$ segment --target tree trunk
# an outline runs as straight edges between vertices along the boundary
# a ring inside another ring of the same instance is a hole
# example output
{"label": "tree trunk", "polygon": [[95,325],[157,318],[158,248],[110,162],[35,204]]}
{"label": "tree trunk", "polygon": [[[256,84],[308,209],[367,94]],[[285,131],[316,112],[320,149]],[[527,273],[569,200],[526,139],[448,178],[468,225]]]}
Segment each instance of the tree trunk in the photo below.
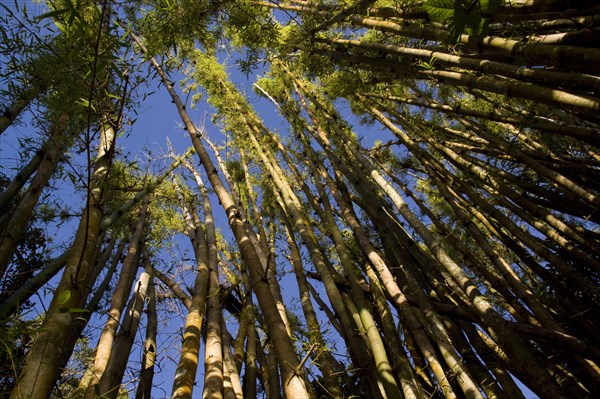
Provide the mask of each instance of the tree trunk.
{"label": "tree trunk", "polygon": [[145,271],[151,275],[146,297],[148,298],[146,310],[147,317],[146,334],[144,345],[144,351],[142,360],[140,376],[136,391],[135,399],[151,399],[154,374],[154,370],[157,351],[157,326],[158,324],[154,283],[152,278],[153,268],[148,258],[144,253]]}
{"label": "tree trunk", "polygon": [[[57,167],[61,158],[64,154],[70,140],[69,134],[64,134],[64,126],[58,126],[54,125],[52,129],[50,141],[42,158],[37,168],[37,172],[31,181],[26,192],[14,207],[6,213],[7,219],[2,221],[3,226],[0,230],[0,276],[3,276],[6,270],[16,248],[18,242],[22,237],[25,232],[35,206]],[[66,118],[62,118],[61,122],[66,122]]]}
{"label": "tree trunk", "polygon": [[[308,389],[303,379],[297,374],[300,370],[296,369],[300,363],[292,342],[288,335],[284,324],[279,315],[275,301],[270,291],[262,265],[256,251],[249,238],[238,210],[224,186],[209,156],[201,142],[197,131],[186,112],[183,104],[156,60],[150,59],[152,64],[158,73],[169,92],[189,133],[190,137],[211,184],[225,211],[231,228],[237,241],[244,259],[249,268],[253,288],[261,307],[265,313],[267,320],[269,338],[273,344],[280,364],[280,370],[286,396],[290,398],[308,396]],[[145,49],[140,42],[136,40],[137,45]]]}
{"label": "tree trunk", "polygon": [[221,330],[223,333],[223,353],[224,373],[227,377],[226,378],[229,382],[229,389],[225,388],[225,399],[243,399],[244,395],[239,374],[237,368],[233,354],[231,350],[232,344],[230,336],[222,313],[220,314],[221,320]]}
{"label": "tree trunk", "polygon": [[221,330],[221,301],[218,274],[215,225],[212,213],[210,200],[203,185],[201,187],[204,204],[205,221],[208,253],[209,280],[207,306],[205,359],[204,364],[205,375],[204,384],[203,399],[223,398],[223,347],[222,338],[224,331]]}
{"label": "tree trunk", "polygon": [[135,286],[135,290],[134,294],[130,300],[120,328],[114,342],[114,346],[104,372],[100,380],[99,387],[100,395],[108,399],[115,399],[119,393],[122,381],[140,320],[142,311],[146,300],[146,294],[150,280],[150,276],[145,270],[141,274]]}
{"label": "tree trunk", "polygon": [[49,396],[60,371],[61,358],[68,357],[73,350],[77,337],[70,337],[70,331],[87,299],[90,273],[95,263],[97,238],[100,233],[100,225],[102,218],[101,204],[104,190],[103,186],[110,168],[114,148],[115,126],[106,122],[101,130],[101,142],[92,177],[87,203],[75,237],[63,275],[44,319],[42,326],[30,351],[18,382],[11,395],[11,399],[45,399]]}
{"label": "tree trunk", "polygon": [[0,115],[0,135],[6,131],[6,130],[15,120],[21,113],[33,100],[44,92],[48,86],[48,82],[40,78],[35,78],[31,80],[30,85],[19,92],[14,100]]}
{"label": "tree trunk", "polygon": [[201,338],[201,333],[203,320],[206,308],[206,303],[208,291],[209,268],[208,261],[208,248],[202,228],[199,224],[199,218],[194,214],[194,235],[192,241],[196,258],[196,274],[193,295],[186,320],[183,340],[179,362],[176,370],[171,397],[171,399],[191,399],[197,370]]}
{"label": "tree trunk", "polygon": [[310,298],[310,293],[299,249],[293,236],[293,230],[288,218],[282,210],[282,218],[290,251],[290,262],[293,268],[297,283],[300,295],[300,300],[311,340],[316,346],[316,354],[312,356],[321,371],[323,378],[323,387],[330,396],[334,398],[342,398],[342,394],[334,365],[334,360],[326,346],[322,336],[320,326]]}
{"label": "tree trunk", "polygon": [[142,207],[139,218],[133,233],[126,257],[123,261],[120,275],[111,297],[111,304],[108,313],[108,318],[98,341],[94,363],[92,367],[91,380],[89,381],[81,380],[78,390],[85,390],[85,398],[90,399],[95,398],[98,385],[104,373],[114,348],[113,344],[121,321],[121,316],[130,293],[136,276],[140,257],[142,241],[146,222],[146,216],[148,205],[147,200]]}

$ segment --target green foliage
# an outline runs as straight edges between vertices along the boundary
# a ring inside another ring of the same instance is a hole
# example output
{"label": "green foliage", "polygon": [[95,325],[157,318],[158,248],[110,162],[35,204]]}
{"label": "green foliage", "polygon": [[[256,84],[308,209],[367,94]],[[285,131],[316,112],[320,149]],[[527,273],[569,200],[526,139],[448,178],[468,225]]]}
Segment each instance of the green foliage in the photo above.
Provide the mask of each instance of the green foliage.
{"label": "green foliage", "polygon": [[[181,1],[157,0],[142,1],[145,6],[142,10],[141,18],[133,17],[134,29],[143,35],[145,44],[150,54],[183,54],[198,43],[207,51],[211,51],[225,41],[227,45],[245,51],[245,56],[239,60],[240,67],[247,72],[257,67],[265,55],[265,49],[272,48],[278,43],[278,32],[280,27],[267,8],[248,0],[230,2],[185,0]],[[138,16],[135,10],[131,9],[129,13]]]}
{"label": "green foliage", "polygon": [[256,5],[254,1],[246,0],[241,0],[231,3],[225,3],[226,11],[228,17],[224,24],[224,33],[226,38],[229,39],[229,44],[236,49],[243,51],[243,55],[238,62],[242,72],[249,73],[263,65],[268,52],[272,51],[278,47],[281,27],[273,17],[269,8],[262,6]]}
{"label": "green foliage", "polygon": [[[75,390],[79,384],[83,370],[92,365],[95,354],[95,349],[90,346],[90,338],[84,336],[77,341],[74,354],[69,363],[63,372],[60,379],[57,381],[57,385],[51,394],[50,399],[59,399],[72,398]],[[124,397],[119,396],[119,399],[124,399]]]}
{"label": "green foliage", "polygon": [[426,201],[433,213],[439,216],[444,215],[453,215],[452,209],[439,192],[437,188],[428,181],[423,179],[417,181],[416,187],[417,191],[423,193],[426,199]]}
{"label": "green foliage", "polygon": [[[178,200],[173,183],[165,179],[150,195],[151,199],[149,204],[146,231],[147,241],[158,248],[163,246],[165,241],[175,233],[183,231],[183,221],[181,216],[178,212]],[[118,160],[113,162],[106,186],[108,191],[104,201],[105,214],[108,215],[119,209],[123,204],[130,200],[140,191],[153,181],[157,176],[140,170],[136,161],[132,162],[125,162]],[[111,228],[114,233],[126,237],[131,234],[131,229],[137,222],[139,215],[139,207],[135,207],[128,212],[119,216],[119,218]],[[189,190],[184,189],[183,196],[190,198]]]}
{"label": "green foliage", "polygon": [[0,336],[0,399],[8,398],[16,382],[17,377],[24,364],[27,353],[33,341],[33,338],[41,323],[41,319],[37,318],[32,320],[24,320],[19,317],[14,317],[8,320],[0,321],[0,326],[2,333]]}
{"label": "green foliage", "polygon": [[454,17],[455,9],[455,2],[451,0],[428,0],[425,4],[425,9],[427,10],[429,18],[434,21],[438,21],[443,22],[449,20]]}
{"label": "green foliage", "polygon": [[244,177],[244,173],[240,161],[236,160],[230,160],[226,162],[226,166],[232,180],[237,183],[244,182],[245,178]]}
{"label": "green foliage", "polygon": [[502,3],[502,0],[427,0],[424,6],[430,19],[435,22],[448,23],[449,21],[450,33],[448,39],[449,44],[456,43],[462,33],[467,32],[469,35],[478,36],[484,35],[488,31],[489,25],[489,16],[498,11]]}
{"label": "green foliage", "polygon": [[[110,214],[119,208],[125,202],[133,198],[137,191],[141,190],[146,179],[138,168],[136,163],[127,163],[119,160],[115,160],[112,165],[105,187],[107,192],[103,203],[106,215]],[[137,218],[137,211],[131,211],[126,214],[121,215],[114,227],[115,231],[120,231],[124,230],[125,234],[129,234],[128,227],[135,225]]]}
{"label": "green foliage", "polygon": [[[146,229],[146,238],[149,246],[156,249],[162,248],[167,245],[170,238],[177,233],[184,232],[184,223],[182,215],[179,212],[179,204],[175,190],[175,186],[171,181],[165,180],[157,189],[149,206],[148,213],[148,226]],[[181,185],[179,189],[183,191],[184,198],[190,199],[195,197],[187,186]]]}
{"label": "green foliage", "polygon": [[11,101],[29,87],[37,85],[43,80],[51,78],[49,69],[45,63],[36,61],[49,53],[44,45],[40,45],[39,41],[46,43],[53,41],[48,31],[46,22],[30,26],[23,30],[23,21],[28,21],[25,4],[19,8],[19,3],[14,2],[14,10],[2,2],[0,6],[0,58],[1,62],[0,75],[0,109],[4,109],[10,105]]}
{"label": "green foliage", "polygon": [[[218,36],[218,32],[209,32],[207,27],[220,8],[208,1],[185,0],[181,1],[159,0],[147,0],[141,2],[144,6],[140,11],[138,2],[132,2],[129,13],[134,16],[130,21],[134,22],[134,30],[138,33],[143,35],[145,45],[151,55],[160,54],[167,54],[172,51],[176,52],[181,48],[189,48],[197,41],[211,48],[215,42],[215,36]],[[137,16],[141,11],[141,16]]]}
{"label": "green foliage", "polygon": [[228,80],[228,76],[224,66],[220,63],[216,57],[201,51],[196,51],[190,54],[194,68],[190,75],[191,80],[190,89],[202,87],[208,92],[208,102],[218,111],[215,115],[215,121],[222,124],[223,131],[227,132],[231,132],[235,139],[243,137],[249,127],[249,121],[257,117],[255,112],[247,102],[245,97],[241,94],[233,83]]}

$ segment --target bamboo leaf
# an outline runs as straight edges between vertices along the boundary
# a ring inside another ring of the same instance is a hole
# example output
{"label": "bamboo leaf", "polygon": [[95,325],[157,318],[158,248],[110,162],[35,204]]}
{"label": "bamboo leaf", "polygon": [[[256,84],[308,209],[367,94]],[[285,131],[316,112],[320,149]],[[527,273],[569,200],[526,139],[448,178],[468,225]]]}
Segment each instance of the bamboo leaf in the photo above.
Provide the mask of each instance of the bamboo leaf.
{"label": "bamboo leaf", "polygon": [[502,4],[502,0],[480,0],[480,5],[481,13],[486,16],[490,16],[491,15],[499,10]]}
{"label": "bamboo leaf", "polygon": [[59,294],[58,299],[57,299],[59,304],[65,304],[71,297],[71,292],[70,290],[67,290],[63,291]]}
{"label": "bamboo leaf", "polygon": [[430,19],[433,21],[441,22],[446,21],[454,17],[455,11],[455,2],[452,0],[427,0],[424,6]]}
{"label": "bamboo leaf", "polygon": [[59,16],[66,13],[70,11],[70,9],[68,8],[64,8],[66,9],[57,10],[46,13],[41,15],[36,18],[39,20],[44,20],[42,19],[53,18]]}
{"label": "bamboo leaf", "polygon": [[87,312],[87,310],[82,308],[60,308],[59,312],[62,313],[83,313]]}
{"label": "bamboo leaf", "polygon": [[77,183],[77,179],[73,173],[67,172],[66,173],[67,175],[71,181],[73,185],[76,185]]}

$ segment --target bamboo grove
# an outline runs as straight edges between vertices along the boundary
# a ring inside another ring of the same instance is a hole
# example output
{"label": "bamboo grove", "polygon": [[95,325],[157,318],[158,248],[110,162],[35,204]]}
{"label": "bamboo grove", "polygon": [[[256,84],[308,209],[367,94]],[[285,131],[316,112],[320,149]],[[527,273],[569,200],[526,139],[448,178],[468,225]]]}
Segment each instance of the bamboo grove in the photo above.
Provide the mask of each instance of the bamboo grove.
{"label": "bamboo grove", "polygon": [[[1,5],[0,226],[0,397],[13,399],[82,398],[446,398],[594,398],[600,394],[600,6],[590,0],[359,0],[355,2],[298,0],[166,1],[59,0],[46,2],[40,16],[29,16],[24,5]],[[136,127],[156,86],[169,100],[159,106],[164,119],[177,119],[177,133],[186,135],[184,147],[175,145],[161,132],[162,153],[129,154],[120,143],[128,137],[143,143],[148,132]],[[200,125],[201,109],[211,109],[211,121]]]}

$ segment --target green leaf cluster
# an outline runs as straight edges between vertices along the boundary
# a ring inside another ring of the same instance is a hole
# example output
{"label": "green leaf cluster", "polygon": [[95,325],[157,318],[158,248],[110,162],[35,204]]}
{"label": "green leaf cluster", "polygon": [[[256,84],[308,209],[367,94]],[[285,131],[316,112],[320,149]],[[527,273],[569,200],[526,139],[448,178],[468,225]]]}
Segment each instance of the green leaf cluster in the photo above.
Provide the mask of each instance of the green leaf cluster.
{"label": "green leaf cluster", "polygon": [[489,16],[498,11],[502,3],[502,0],[427,0],[424,5],[430,19],[435,22],[449,23],[450,33],[447,41],[450,44],[457,42],[461,34],[466,33],[475,36],[481,36],[488,32],[489,24]]}

